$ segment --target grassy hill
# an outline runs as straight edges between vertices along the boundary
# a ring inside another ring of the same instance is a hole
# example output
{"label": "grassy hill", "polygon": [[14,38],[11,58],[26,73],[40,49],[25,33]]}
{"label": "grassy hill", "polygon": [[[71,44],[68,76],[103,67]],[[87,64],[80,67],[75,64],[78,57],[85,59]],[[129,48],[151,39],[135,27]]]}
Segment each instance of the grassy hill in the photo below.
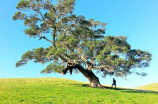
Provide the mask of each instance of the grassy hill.
{"label": "grassy hill", "polygon": [[149,90],[154,91],[158,91],[158,83],[152,83],[154,84],[150,84],[142,86],[136,87],[136,89]]}
{"label": "grassy hill", "polygon": [[2,79],[1,77],[0,82],[0,104],[158,104],[158,99],[157,101],[158,96],[158,92],[145,91],[139,90],[127,89],[121,88],[113,89],[109,87],[106,87],[106,89],[92,88],[86,86],[89,85],[85,83],[72,80],[65,79],[59,78],[12,78]]}

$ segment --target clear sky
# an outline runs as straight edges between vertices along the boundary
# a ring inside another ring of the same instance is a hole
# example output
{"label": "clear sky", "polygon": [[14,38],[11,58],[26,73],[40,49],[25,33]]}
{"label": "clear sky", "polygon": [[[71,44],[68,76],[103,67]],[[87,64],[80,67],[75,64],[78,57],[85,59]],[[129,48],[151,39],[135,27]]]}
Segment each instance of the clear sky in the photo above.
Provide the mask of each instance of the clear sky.
{"label": "clear sky", "polygon": [[[106,27],[106,35],[111,35],[115,36],[119,35],[128,36],[128,41],[132,47],[132,49],[139,49],[150,52],[153,55],[150,67],[143,69],[138,69],[138,70],[147,72],[149,74],[145,77],[141,77],[133,74],[127,77],[128,81],[121,78],[116,78],[117,84],[118,86],[127,87],[135,87],[144,85],[152,83],[158,83],[158,75],[157,77],[158,69],[158,28],[158,0],[76,0],[76,3],[74,13],[78,15],[82,15],[86,17],[87,20],[92,18],[98,21],[109,23]],[[0,0],[0,78],[23,78],[46,77],[56,77],[72,79],[80,81],[89,82],[82,74],[78,74],[68,75],[64,76],[60,74],[56,74],[52,73],[53,74],[43,75],[39,72],[47,66],[36,63],[36,64],[30,61],[27,65],[17,68],[15,67],[15,63],[20,60],[23,53],[34,48],[43,47],[45,48],[51,45],[51,44],[44,40],[38,41],[38,38],[30,38],[23,33],[25,27],[23,21],[18,20],[13,22],[12,17],[17,10],[16,8],[15,8],[20,0]],[[101,78],[101,73],[96,75],[100,78],[101,85],[102,84],[112,85],[112,77]]]}

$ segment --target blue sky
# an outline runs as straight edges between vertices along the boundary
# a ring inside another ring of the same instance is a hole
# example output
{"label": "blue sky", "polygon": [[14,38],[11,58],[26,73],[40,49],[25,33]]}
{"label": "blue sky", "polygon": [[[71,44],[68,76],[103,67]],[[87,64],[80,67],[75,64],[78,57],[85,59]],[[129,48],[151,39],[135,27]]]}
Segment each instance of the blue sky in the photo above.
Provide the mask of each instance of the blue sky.
{"label": "blue sky", "polygon": [[[150,67],[143,69],[138,69],[138,70],[147,72],[149,74],[145,77],[141,77],[133,74],[127,77],[128,81],[121,78],[116,78],[117,84],[118,86],[127,87],[133,87],[140,86],[152,83],[158,83],[158,79],[157,75],[158,71],[158,62],[157,64],[158,56],[158,5],[158,0],[76,0],[76,3],[74,13],[78,15],[82,15],[86,17],[87,20],[92,18],[98,21],[109,23],[106,27],[106,35],[111,35],[115,36],[119,35],[128,36],[128,41],[132,47],[132,49],[139,49],[150,52],[153,55]],[[44,40],[38,41],[38,38],[30,38],[23,33],[25,27],[22,20],[14,21],[13,22],[12,17],[16,11],[16,6],[20,0],[0,0],[0,59],[0,78],[23,78],[46,77],[56,77],[72,79],[80,81],[89,82],[82,74],[75,74],[71,75],[67,74],[66,76],[61,75],[52,73],[53,74],[43,75],[39,72],[47,66],[36,63],[36,64],[30,61],[27,65],[17,68],[15,67],[15,63],[20,60],[23,53],[34,48],[43,47],[47,47],[51,45],[51,44]],[[96,74],[100,79],[101,84],[105,84],[110,85],[112,84],[112,77],[101,78],[101,74]]]}

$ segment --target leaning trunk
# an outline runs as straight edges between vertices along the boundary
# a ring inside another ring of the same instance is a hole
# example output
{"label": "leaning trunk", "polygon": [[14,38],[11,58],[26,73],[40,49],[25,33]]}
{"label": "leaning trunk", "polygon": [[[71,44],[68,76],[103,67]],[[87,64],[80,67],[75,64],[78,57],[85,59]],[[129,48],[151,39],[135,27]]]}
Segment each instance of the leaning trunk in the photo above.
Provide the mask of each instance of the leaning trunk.
{"label": "leaning trunk", "polygon": [[102,87],[99,81],[99,79],[91,70],[87,70],[80,65],[76,65],[76,69],[77,67],[81,73],[88,79],[90,83],[90,87]]}

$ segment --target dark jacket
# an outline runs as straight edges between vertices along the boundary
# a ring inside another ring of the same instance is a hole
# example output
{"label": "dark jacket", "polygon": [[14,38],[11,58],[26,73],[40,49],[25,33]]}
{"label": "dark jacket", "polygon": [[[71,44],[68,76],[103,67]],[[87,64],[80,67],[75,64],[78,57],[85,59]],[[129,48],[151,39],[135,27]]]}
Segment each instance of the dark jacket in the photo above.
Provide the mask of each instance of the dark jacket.
{"label": "dark jacket", "polygon": [[113,79],[113,83],[116,83],[116,81],[117,80]]}

